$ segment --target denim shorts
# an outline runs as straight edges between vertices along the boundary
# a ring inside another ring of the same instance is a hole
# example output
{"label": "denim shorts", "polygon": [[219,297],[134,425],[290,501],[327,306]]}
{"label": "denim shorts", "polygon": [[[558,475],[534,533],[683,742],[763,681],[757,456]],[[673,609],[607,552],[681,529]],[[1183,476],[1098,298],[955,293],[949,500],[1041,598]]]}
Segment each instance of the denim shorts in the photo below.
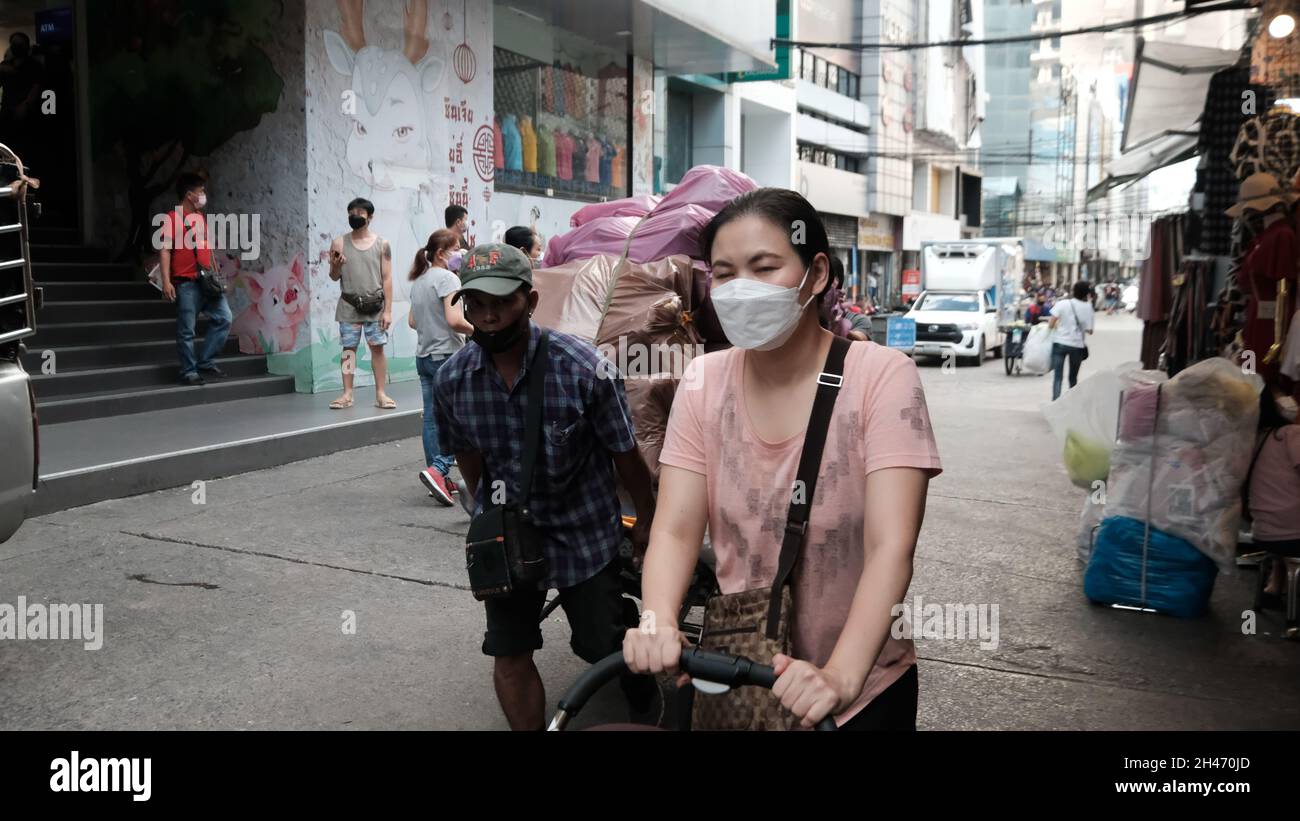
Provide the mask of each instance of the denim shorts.
{"label": "denim shorts", "polygon": [[388,341],[388,334],[381,329],[378,321],[372,321],[363,324],[339,322],[340,343],[344,349],[356,349],[359,345],[363,330],[368,346],[385,346]]}

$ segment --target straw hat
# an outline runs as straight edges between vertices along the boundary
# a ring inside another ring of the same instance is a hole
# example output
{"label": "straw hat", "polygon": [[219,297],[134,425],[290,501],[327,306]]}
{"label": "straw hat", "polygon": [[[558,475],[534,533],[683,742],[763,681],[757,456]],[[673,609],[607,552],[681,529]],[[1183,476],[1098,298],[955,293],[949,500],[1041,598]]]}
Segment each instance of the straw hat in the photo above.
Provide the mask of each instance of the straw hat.
{"label": "straw hat", "polygon": [[1251,174],[1241,185],[1237,202],[1225,212],[1228,216],[1235,218],[1240,216],[1248,210],[1258,212],[1267,211],[1280,202],[1292,203],[1296,198],[1295,192],[1283,189],[1275,176],[1267,173]]}

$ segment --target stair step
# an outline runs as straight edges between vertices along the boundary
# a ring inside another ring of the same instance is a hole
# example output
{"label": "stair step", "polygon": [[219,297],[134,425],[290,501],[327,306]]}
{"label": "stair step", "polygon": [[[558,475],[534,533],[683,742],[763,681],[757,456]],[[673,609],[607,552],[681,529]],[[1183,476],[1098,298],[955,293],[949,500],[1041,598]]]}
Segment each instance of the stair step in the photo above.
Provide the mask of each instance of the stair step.
{"label": "stair step", "polygon": [[102,300],[109,301],[134,299],[143,300],[155,300],[162,304],[166,302],[159,290],[146,281],[107,280],[103,281],[43,281],[38,277],[34,277],[35,283],[43,289],[44,301],[48,303],[57,302]]}
{"label": "stair step", "polygon": [[[174,338],[162,340],[128,343],[78,345],[47,348],[34,344],[28,344],[28,351],[23,360],[24,366],[31,375],[41,374],[45,350],[53,351],[53,367],[59,372],[143,364],[177,365],[177,352]],[[231,337],[222,353],[225,357],[239,355],[237,338]],[[201,337],[196,337],[195,346],[201,345]]]}
{"label": "stair step", "polygon": [[103,247],[55,244],[43,244],[32,242],[29,247],[34,264],[76,262],[103,263],[110,263],[109,250]]}
{"label": "stair step", "polygon": [[[95,344],[111,346],[126,342],[174,340],[176,323],[174,318],[122,320],[107,320],[88,322],[54,323],[38,323],[36,336],[28,342],[28,349]],[[200,316],[196,324],[196,333],[205,333],[208,323],[206,317]]]}
{"label": "stair step", "polygon": [[187,386],[177,385],[111,393],[102,393],[65,397],[41,403],[37,406],[42,425],[191,406],[295,392],[295,377],[270,375],[259,377],[233,378],[211,382],[203,386]]}
{"label": "stair step", "polygon": [[[173,354],[172,361],[96,369],[61,371],[51,374],[34,371],[31,377],[38,404],[43,407],[45,403],[54,399],[157,387],[170,387],[178,383],[179,367]],[[257,354],[217,358],[216,363],[231,379],[267,375],[265,357]]]}
{"label": "stair step", "polygon": [[174,305],[163,299],[126,299],[122,300],[99,300],[47,301],[37,316],[38,325],[42,323],[90,322],[108,316],[118,320],[175,318],[176,309]]}
{"label": "stair step", "polygon": [[77,281],[144,281],[146,272],[136,265],[99,261],[47,261],[39,258],[32,252],[32,263],[33,278],[38,281],[48,282]]}
{"label": "stair step", "polygon": [[30,242],[51,245],[76,246],[81,243],[81,232],[77,229],[35,225],[29,229]]}

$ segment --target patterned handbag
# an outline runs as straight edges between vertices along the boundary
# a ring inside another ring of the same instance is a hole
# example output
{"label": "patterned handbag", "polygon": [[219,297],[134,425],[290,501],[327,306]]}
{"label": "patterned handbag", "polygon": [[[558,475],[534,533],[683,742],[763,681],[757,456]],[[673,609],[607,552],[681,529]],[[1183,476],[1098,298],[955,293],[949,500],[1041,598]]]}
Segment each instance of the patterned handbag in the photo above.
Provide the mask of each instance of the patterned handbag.
{"label": "patterned handbag", "polygon": [[[789,582],[806,537],[809,515],[832,412],[843,380],[843,365],[851,343],[842,337],[834,337],[818,382],[787,517],[776,577],[772,586],[713,597],[707,602],[699,646],[708,650],[740,655],[769,666],[777,653],[791,654],[792,597]],[[747,686],[719,694],[694,693],[691,722],[692,730],[789,730],[796,721],[769,690]]]}

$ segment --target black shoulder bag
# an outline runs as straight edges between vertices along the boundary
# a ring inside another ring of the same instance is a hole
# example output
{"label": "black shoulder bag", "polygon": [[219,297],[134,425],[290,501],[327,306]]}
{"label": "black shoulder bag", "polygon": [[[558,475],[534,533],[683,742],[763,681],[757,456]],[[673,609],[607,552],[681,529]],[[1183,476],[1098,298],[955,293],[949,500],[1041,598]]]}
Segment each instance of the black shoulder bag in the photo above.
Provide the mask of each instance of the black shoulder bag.
{"label": "black shoulder bag", "polygon": [[[517,504],[485,505],[483,511],[470,522],[466,547],[467,568],[472,593],[477,600],[510,596],[516,588],[536,588],[548,575],[548,564],[545,556],[542,536],[535,527],[529,505],[533,476],[541,442],[544,383],[548,362],[548,331],[542,330],[529,368],[526,419],[520,479],[520,496]],[[491,491],[486,475],[480,486],[485,494]]]}
{"label": "black shoulder bag", "polygon": [[[787,517],[776,576],[771,587],[715,596],[707,602],[700,644],[701,648],[743,656],[769,666],[777,653],[791,654],[791,626],[793,604],[789,584],[805,541],[812,502],[830,422],[843,377],[844,361],[851,344],[847,339],[834,336],[818,384],[818,388],[810,416]],[[753,730],[790,729],[795,721],[768,689],[751,687],[735,689],[720,695],[694,695],[691,725],[697,730]]]}

